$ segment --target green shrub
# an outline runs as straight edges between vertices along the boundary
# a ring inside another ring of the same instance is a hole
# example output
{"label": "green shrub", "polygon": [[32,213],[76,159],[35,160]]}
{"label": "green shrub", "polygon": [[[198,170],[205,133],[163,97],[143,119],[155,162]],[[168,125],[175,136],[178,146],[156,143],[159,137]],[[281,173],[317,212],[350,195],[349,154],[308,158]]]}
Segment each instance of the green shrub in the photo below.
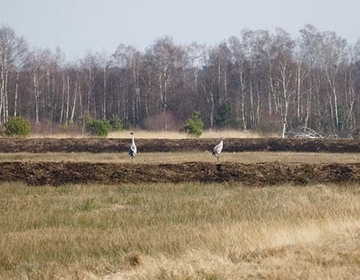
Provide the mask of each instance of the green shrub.
{"label": "green shrub", "polygon": [[243,125],[241,120],[240,119],[236,119],[232,111],[232,107],[230,102],[227,101],[220,106],[217,112],[217,115],[215,121],[215,125],[220,128],[221,127],[225,127],[232,128],[236,129],[241,127]]}
{"label": "green shrub", "polygon": [[123,130],[123,123],[119,116],[115,116],[110,120],[111,130],[112,131],[119,131]]}
{"label": "green shrub", "polygon": [[189,119],[187,119],[187,120],[184,127],[185,131],[189,134],[194,135],[197,137],[199,137],[201,136],[204,125],[204,124],[200,117],[200,112],[195,111]]}
{"label": "green shrub", "polygon": [[10,117],[6,123],[4,124],[5,128],[5,134],[8,136],[23,136],[25,137],[30,135],[30,124],[28,120],[22,117]]}
{"label": "green shrub", "polygon": [[87,127],[91,134],[93,135],[105,137],[107,136],[111,128],[111,126],[109,120],[105,119],[88,119],[87,122]]}

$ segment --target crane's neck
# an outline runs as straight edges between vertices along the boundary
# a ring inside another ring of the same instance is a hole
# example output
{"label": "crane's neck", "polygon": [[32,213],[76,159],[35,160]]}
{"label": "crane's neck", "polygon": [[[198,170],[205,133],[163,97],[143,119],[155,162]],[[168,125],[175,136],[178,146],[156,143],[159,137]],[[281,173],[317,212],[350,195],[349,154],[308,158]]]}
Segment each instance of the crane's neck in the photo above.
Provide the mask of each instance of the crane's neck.
{"label": "crane's neck", "polygon": [[135,144],[134,137],[134,135],[132,135],[132,144]]}

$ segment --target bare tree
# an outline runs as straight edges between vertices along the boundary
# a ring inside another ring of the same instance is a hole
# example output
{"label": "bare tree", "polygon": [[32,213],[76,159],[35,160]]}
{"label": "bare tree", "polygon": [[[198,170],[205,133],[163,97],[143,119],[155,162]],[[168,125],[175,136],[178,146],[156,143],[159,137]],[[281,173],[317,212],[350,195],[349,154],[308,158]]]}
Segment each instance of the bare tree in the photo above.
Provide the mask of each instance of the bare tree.
{"label": "bare tree", "polygon": [[321,49],[321,55],[320,57],[322,65],[328,85],[332,94],[329,98],[331,106],[331,114],[333,118],[334,122],[334,128],[337,132],[341,128],[340,125],[339,114],[338,110],[339,106],[338,99],[338,86],[336,77],[339,71],[340,65],[343,63],[346,45],[346,41],[343,39],[337,36],[335,32],[325,32],[322,34]]}
{"label": "bare tree", "polygon": [[311,25],[305,25],[305,27],[300,30],[301,37],[300,44],[300,52],[304,62],[307,66],[307,88],[305,89],[306,93],[306,112],[303,124],[304,130],[310,126],[310,121],[313,116],[317,106],[316,99],[317,93],[319,90],[319,73],[318,75],[320,64],[320,49],[321,35],[315,27]]}
{"label": "bare tree", "polygon": [[195,42],[191,43],[186,50],[186,52],[189,57],[190,62],[190,66],[193,71],[195,87],[196,94],[198,93],[199,79],[199,71],[205,63],[206,59],[206,47],[205,45],[201,45]]}
{"label": "bare tree", "polygon": [[274,53],[274,59],[275,69],[277,70],[277,74],[276,78],[278,87],[277,93],[279,94],[276,99],[279,100],[279,104],[282,123],[283,127],[282,132],[282,138],[285,138],[286,132],[288,126],[289,116],[289,112],[290,100],[294,93],[294,88],[295,82],[294,77],[293,48],[294,50],[295,43],[291,38],[289,33],[288,33],[282,29],[278,28],[275,35],[273,45],[275,50]]}
{"label": "bare tree", "polygon": [[[120,44],[115,52],[112,56],[112,65],[116,66],[119,70],[119,74],[122,78],[124,82],[120,85],[125,90],[121,91],[123,95],[121,99],[126,100],[130,103],[130,108],[123,108],[123,115],[125,120],[131,119],[131,122],[135,125],[139,124],[140,120],[143,115],[147,115],[148,111],[148,100],[141,90],[140,84],[141,77],[142,57],[139,51],[135,48],[131,46],[127,46],[123,44]],[[146,108],[143,113],[142,107]]]}
{"label": "bare tree", "polygon": [[300,48],[300,42],[298,39],[294,51],[294,62],[296,66],[296,78],[295,85],[296,91],[295,89],[296,94],[295,109],[294,109],[296,116],[296,126],[301,126],[303,122],[303,118],[306,114],[305,110],[306,106],[304,101],[307,93],[305,87],[305,82],[308,77],[308,71],[307,66]]}
{"label": "bare tree", "polygon": [[[6,26],[0,27],[0,121],[7,122],[9,115],[9,76],[11,73],[11,71],[16,72],[17,80],[17,84],[19,77],[19,71],[22,66],[24,55],[27,49],[27,44],[25,40],[16,36],[15,31],[11,28]],[[18,86],[14,89],[15,101],[17,99]]]}
{"label": "bare tree", "polygon": [[239,84],[238,87],[239,96],[241,101],[240,102],[241,111],[240,111],[243,128],[245,130],[247,130],[247,123],[248,121],[246,117],[246,97],[247,79],[248,77],[246,69],[248,67],[246,66],[247,62],[242,44],[239,39],[240,38],[235,37],[231,37],[229,41],[235,67],[235,72],[236,72]]}
{"label": "bare tree", "polygon": [[[259,123],[260,113],[259,114],[260,108],[259,107],[262,102],[260,99],[265,93],[267,100],[267,113],[270,118],[273,114],[273,107],[275,107],[275,113],[278,114],[278,103],[275,97],[275,86],[274,67],[271,51],[271,37],[268,31],[264,30],[255,30],[257,31],[244,30],[242,33],[242,41],[245,57],[249,62],[249,72],[248,76],[249,82],[248,91],[249,101],[248,122],[253,129]],[[267,89],[262,91],[262,93],[259,92],[260,89],[259,84],[264,84]],[[258,100],[255,103],[255,91]]]}
{"label": "bare tree", "polygon": [[46,66],[49,61],[50,53],[48,50],[45,50],[37,48],[28,53],[27,60],[27,66],[31,75],[32,84],[31,85],[31,91],[33,95],[34,99],[35,117],[35,123],[38,124],[40,123],[40,114],[41,98],[44,91],[44,83],[46,80]]}
{"label": "bare tree", "polygon": [[[153,93],[159,97],[158,102],[161,112],[165,112],[168,110],[169,102],[171,102],[170,98],[175,96],[173,94],[178,84],[177,83],[181,78],[179,79],[178,73],[181,72],[182,57],[184,54],[182,49],[174,44],[172,38],[168,37],[164,37],[155,41],[155,42],[151,47],[147,49],[146,55],[146,59],[148,64],[152,69],[157,79],[153,83]],[[168,129],[166,121],[164,125],[164,130]]]}
{"label": "bare tree", "polygon": [[84,90],[86,90],[86,94],[84,99],[85,105],[85,110],[90,113],[90,114],[96,118],[97,114],[95,98],[95,78],[97,73],[98,67],[96,56],[90,52],[89,51],[81,61],[80,65],[84,70],[85,81],[85,85]]}

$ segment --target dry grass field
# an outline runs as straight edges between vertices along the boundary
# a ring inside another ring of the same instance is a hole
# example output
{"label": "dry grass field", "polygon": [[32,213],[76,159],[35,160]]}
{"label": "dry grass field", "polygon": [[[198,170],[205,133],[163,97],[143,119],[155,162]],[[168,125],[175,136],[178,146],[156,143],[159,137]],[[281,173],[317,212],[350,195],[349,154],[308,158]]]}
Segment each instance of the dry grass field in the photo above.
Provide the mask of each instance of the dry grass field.
{"label": "dry grass field", "polygon": [[[309,153],[281,152],[277,153],[271,152],[254,152],[232,153],[223,152],[220,156],[220,161],[218,162],[209,151],[201,152],[196,151],[194,152],[170,153],[139,153],[134,160],[134,164],[173,164],[189,162],[198,162],[221,163],[231,162],[236,163],[244,163],[248,164],[262,162],[298,163],[310,163],[314,164],[329,163],[356,163],[360,162],[360,154],[350,153]],[[76,162],[86,162],[95,163],[99,162],[106,163],[130,163],[131,161],[127,153],[89,153],[84,153],[0,153],[0,162],[43,162],[61,162],[65,161]]]}
{"label": "dry grass field", "polygon": [[[260,138],[265,136],[256,132],[236,130],[224,129],[226,130],[205,130],[199,138],[201,139],[214,138],[218,138],[222,135],[226,136],[226,138]],[[157,132],[140,130],[135,132],[137,138],[146,139],[151,139],[155,138],[162,139],[177,139],[194,138],[186,133],[181,133],[174,131],[159,131]],[[124,131],[120,132],[113,132],[109,133],[108,138],[129,138],[129,131]],[[276,137],[280,137],[280,135],[267,135],[268,138],[272,136]]]}
{"label": "dry grass field", "polygon": [[0,187],[1,194],[0,201],[0,279],[360,279],[360,188],[356,185],[311,185],[303,187],[282,186],[258,188],[244,187],[238,184],[212,184],[188,183],[174,184],[70,185],[58,187],[30,187],[16,183],[2,183]]}
{"label": "dry grass field", "polygon": [[[213,130],[204,130],[200,138],[204,139],[209,138],[219,138],[220,135],[226,135],[226,138],[259,138],[265,136],[258,133],[248,131],[232,130],[223,130],[219,131]],[[181,133],[177,131],[155,131],[135,130],[136,138],[147,139],[151,139],[155,138],[162,139],[178,139],[193,138],[185,133]],[[32,133],[30,138],[88,138],[90,135],[60,133],[56,134],[40,134]],[[128,139],[130,131],[128,130],[117,132],[110,132],[107,138],[113,138],[124,139],[124,138]],[[270,136],[279,137],[282,135],[267,135],[267,137],[272,137]]]}
{"label": "dry grass field", "polygon": [[[0,169],[0,279],[101,279],[105,280],[136,279],[207,279],[360,279],[360,190],[358,181],[349,181],[341,183],[306,183],[301,185],[281,183],[272,185],[264,184],[260,187],[239,181],[218,183],[210,182],[148,183],[98,183],[74,184],[70,177],[66,185],[38,185],[32,186],[6,179],[6,171]],[[89,166],[103,164],[104,178],[108,176],[106,167],[121,168],[118,177],[153,166],[196,167],[207,172],[221,173],[234,165],[234,172],[263,177],[256,164],[265,163],[271,175],[284,170],[291,173],[293,166],[304,164],[318,165],[325,164],[343,165],[360,163],[360,153],[249,152],[233,153],[223,151],[219,162],[207,151],[193,152],[139,153],[132,164],[127,153],[22,153],[0,153],[0,163],[10,166],[27,166],[31,167],[38,163],[47,172],[38,174],[40,179],[50,175],[66,177],[56,166],[64,166],[68,163],[81,163],[72,175],[91,176]],[[338,169],[341,179],[346,172],[357,179],[358,170],[347,167]],[[249,170],[238,170],[237,164],[249,164]],[[303,176],[309,176],[310,172],[305,167]],[[158,139],[176,136],[158,135]],[[28,172],[25,176],[35,176],[35,172]],[[138,133],[145,139],[152,136]],[[159,170],[154,176],[162,177]],[[265,175],[262,182],[268,182]],[[123,135],[110,135],[119,138]]]}

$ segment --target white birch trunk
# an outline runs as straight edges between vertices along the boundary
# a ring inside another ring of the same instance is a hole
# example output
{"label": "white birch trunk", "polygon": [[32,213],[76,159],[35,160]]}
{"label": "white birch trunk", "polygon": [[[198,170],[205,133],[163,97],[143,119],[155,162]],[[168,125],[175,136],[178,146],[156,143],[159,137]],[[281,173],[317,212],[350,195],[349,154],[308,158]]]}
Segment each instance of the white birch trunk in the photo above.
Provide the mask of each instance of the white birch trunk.
{"label": "white birch trunk", "polygon": [[242,66],[239,65],[238,69],[239,73],[240,94],[241,100],[241,114],[243,125],[243,130],[246,131],[247,129],[247,124],[245,110],[245,86],[244,75],[243,71]]}
{"label": "white birch trunk", "polygon": [[9,111],[8,93],[8,72],[7,68],[5,72],[5,76],[4,99],[4,122],[6,122],[8,121]]}
{"label": "white birch trunk", "polygon": [[33,88],[35,103],[35,120],[36,124],[38,124],[40,123],[39,118],[39,94],[38,83],[38,79],[36,71],[36,69],[33,75]]}
{"label": "white birch trunk", "polygon": [[254,103],[253,92],[253,86],[251,82],[250,85],[250,121],[253,126],[255,122],[254,123],[255,119],[254,121],[255,115]]}
{"label": "white birch trunk", "polygon": [[63,73],[62,78],[62,88],[61,103],[60,120],[60,124],[63,124],[64,112],[64,106],[65,90],[65,86],[66,88],[65,81],[65,77]]}
{"label": "white birch trunk", "polygon": [[67,93],[66,104],[66,109],[65,120],[66,124],[69,124],[69,118],[70,102],[70,79],[68,74],[67,78],[66,93]]}
{"label": "white birch trunk", "polygon": [[75,89],[73,101],[73,104],[71,112],[70,123],[73,123],[74,122],[75,108],[76,108],[77,96],[81,89],[80,81],[77,81],[77,84],[75,85]]}
{"label": "white birch trunk", "polygon": [[88,94],[87,99],[87,109],[90,114],[90,108],[92,92],[92,72],[91,65],[88,70],[89,76]]}
{"label": "white birch trunk", "polygon": [[15,118],[17,116],[18,104],[18,96],[19,80],[19,72],[17,72],[16,77],[15,95],[14,96],[14,114]]}
{"label": "white birch trunk", "polygon": [[324,65],[326,76],[327,80],[332,92],[334,103],[332,106],[331,110],[333,115],[332,117],[335,118],[335,128],[336,130],[340,129],[339,119],[338,112],[338,108],[337,93],[335,79],[335,73],[332,75],[330,75],[329,71],[328,66]]}
{"label": "white birch trunk", "polygon": [[2,65],[1,68],[0,85],[0,124],[2,123],[2,119],[1,119],[3,107],[4,99],[4,87],[5,83],[4,72],[4,65]]}
{"label": "white birch trunk", "polygon": [[107,87],[107,83],[106,76],[107,78],[106,65],[103,70],[103,107],[102,105],[103,109],[103,110],[102,114],[104,119],[106,118],[106,103],[107,93],[106,95]]}
{"label": "white birch trunk", "polygon": [[283,128],[282,131],[282,138],[285,138],[288,124],[289,103],[291,95],[292,95],[289,90],[289,85],[291,80],[292,74],[288,69],[287,61],[281,62],[280,71],[281,79],[280,77],[279,82],[281,85],[281,92],[282,90],[281,102],[282,112],[281,112]]}

